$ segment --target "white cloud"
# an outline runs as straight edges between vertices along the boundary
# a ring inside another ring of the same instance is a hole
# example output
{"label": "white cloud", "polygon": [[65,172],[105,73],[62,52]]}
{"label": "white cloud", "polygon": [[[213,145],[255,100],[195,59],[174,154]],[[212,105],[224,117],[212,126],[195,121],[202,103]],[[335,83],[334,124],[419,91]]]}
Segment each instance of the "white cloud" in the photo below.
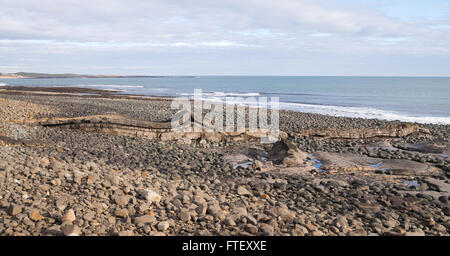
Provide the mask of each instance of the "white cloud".
{"label": "white cloud", "polygon": [[221,40],[226,40],[229,35],[226,31],[244,32],[253,31],[258,36],[275,32],[287,34],[295,34],[299,31],[317,31],[325,33],[342,33],[351,35],[392,36],[401,36],[415,32],[414,26],[385,17],[381,12],[372,11],[347,9],[335,6],[320,5],[316,1],[300,0],[258,0],[242,1],[238,0],[218,1],[138,1],[134,0],[124,1],[87,0],[71,1],[47,1],[3,0],[3,5],[0,11],[0,32],[2,37],[13,36],[24,38],[32,37],[85,40],[89,41],[112,40],[145,40],[163,38],[189,38],[193,35],[199,37],[222,37]]}
{"label": "white cloud", "polygon": [[[387,16],[379,10],[366,8],[362,5],[344,5],[338,0],[250,0],[246,1],[238,0],[217,1],[207,0],[180,0],[176,1],[154,0],[150,1],[128,0],[67,0],[61,1],[39,0],[1,0],[0,13],[0,60],[6,60],[16,65],[20,58],[27,65],[57,60],[72,61],[74,67],[83,62],[90,62],[93,55],[105,59],[103,63],[96,63],[97,67],[106,65],[110,56],[119,56],[124,63],[131,63],[140,56],[153,57],[157,60],[175,58],[185,59],[187,63],[198,63],[197,70],[215,68],[207,63],[195,61],[198,56],[220,58],[225,62],[231,63],[238,57],[247,58],[249,63],[257,59],[281,69],[279,63],[283,58],[286,63],[303,63],[299,58],[321,58],[325,61],[333,56],[338,63],[338,58],[357,58],[379,54],[388,58],[407,55],[419,57],[442,56],[450,57],[450,18],[433,21],[406,21]],[[157,65],[143,61],[142,66],[152,67]],[[231,66],[245,65],[243,61],[239,61]],[[287,68],[294,69],[294,64]]]}

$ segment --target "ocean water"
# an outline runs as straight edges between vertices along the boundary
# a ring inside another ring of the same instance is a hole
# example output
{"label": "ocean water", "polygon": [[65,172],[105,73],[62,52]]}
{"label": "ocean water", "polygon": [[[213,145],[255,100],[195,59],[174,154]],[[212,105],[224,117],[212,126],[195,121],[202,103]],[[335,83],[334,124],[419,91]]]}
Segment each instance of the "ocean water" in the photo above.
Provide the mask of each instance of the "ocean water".
{"label": "ocean water", "polygon": [[395,120],[425,123],[450,124],[450,77],[288,77],[266,76],[198,76],[194,77],[109,78],[79,78],[45,79],[0,79],[0,85],[41,86],[58,86],[79,87],[120,90],[124,93],[144,95],[163,96],[182,96],[189,97],[193,95],[194,89],[202,89],[205,96],[219,99],[226,96],[237,97],[255,97],[259,96],[274,97],[279,97],[281,109],[350,117],[372,118],[384,120]]}

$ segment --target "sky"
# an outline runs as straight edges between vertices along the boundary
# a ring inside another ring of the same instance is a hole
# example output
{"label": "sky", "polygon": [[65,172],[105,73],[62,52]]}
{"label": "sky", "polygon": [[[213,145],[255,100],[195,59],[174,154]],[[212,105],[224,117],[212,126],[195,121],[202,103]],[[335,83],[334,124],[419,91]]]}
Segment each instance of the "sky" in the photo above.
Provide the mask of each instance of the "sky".
{"label": "sky", "polygon": [[446,0],[216,0],[65,0],[58,1],[39,0],[0,0],[0,72],[5,73],[21,71],[55,73],[150,75],[283,75],[340,76],[351,75],[374,76],[450,76],[450,1]]}

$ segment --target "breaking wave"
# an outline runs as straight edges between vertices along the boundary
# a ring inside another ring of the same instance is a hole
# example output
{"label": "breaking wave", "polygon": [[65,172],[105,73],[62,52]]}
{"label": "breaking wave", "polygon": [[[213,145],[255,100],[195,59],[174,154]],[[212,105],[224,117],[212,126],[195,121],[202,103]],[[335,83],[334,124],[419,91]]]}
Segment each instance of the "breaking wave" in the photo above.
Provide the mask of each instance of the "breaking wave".
{"label": "breaking wave", "polygon": [[144,88],[144,86],[140,85],[126,85],[108,84],[80,84],[76,85],[72,85],[71,87],[104,87],[114,89],[123,89],[140,88]]}
{"label": "breaking wave", "polygon": [[284,103],[280,102],[280,109],[302,112],[314,113],[335,116],[358,118],[375,119],[391,121],[413,122],[425,124],[450,124],[450,117],[422,116],[413,116],[403,113],[378,109],[374,108],[362,107],[347,107],[341,106],[319,105],[296,103]]}
{"label": "breaking wave", "polygon": [[[249,93],[242,93],[224,92],[204,92],[201,94],[205,97],[227,97],[231,96],[236,97],[253,97],[260,96],[260,93],[253,93],[255,92]],[[193,93],[178,93],[178,95],[185,96],[192,96],[195,94]]]}

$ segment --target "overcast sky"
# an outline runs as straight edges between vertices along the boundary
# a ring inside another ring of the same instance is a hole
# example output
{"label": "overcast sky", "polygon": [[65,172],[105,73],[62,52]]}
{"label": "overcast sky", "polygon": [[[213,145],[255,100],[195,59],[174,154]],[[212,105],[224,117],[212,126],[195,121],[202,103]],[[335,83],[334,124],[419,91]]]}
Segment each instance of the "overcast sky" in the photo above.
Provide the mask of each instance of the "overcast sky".
{"label": "overcast sky", "polygon": [[386,75],[450,76],[450,1],[445,0],[235,0],[73,0],[0,0],[0,72],[26,71],[56,73],[171,75]]}

